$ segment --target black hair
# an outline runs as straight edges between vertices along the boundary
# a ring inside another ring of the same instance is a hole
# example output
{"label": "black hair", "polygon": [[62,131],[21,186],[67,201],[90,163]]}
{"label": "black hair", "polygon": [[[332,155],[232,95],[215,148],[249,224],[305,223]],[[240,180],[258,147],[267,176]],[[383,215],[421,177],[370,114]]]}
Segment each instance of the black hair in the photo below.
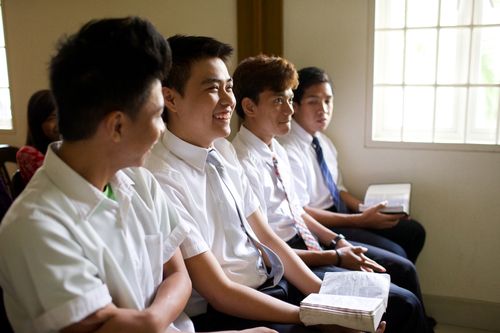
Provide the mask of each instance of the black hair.
{"label": "black hair", "polygon": [[172,68],[168,77],[163,83],[165,87],[173,88],[183,96],[185,87],[190,76],[190,72],[192,64],[200,60],[210,58],[219,58],[226,64],[234,49],[228,44],[218,41],[214,38],[202,36],[195,36],[175,35],[167,39],[172,51]]}
{"label": "black hair", "polygon": [[111,111],[120,110],[134,119],[140,108],[147,98],[154,80],[164,80],[171,66],[171,53],[165,39],[149,21],[136,17],[108,19],[93,20],[84,25],[76,34],[66,38],[59,43],[58,52],[52,59],[50,65],[50,76],[51,88],[58,106],[59,130],[64,140],[73,141],[84,139],[94,134],[100,121]]}
{"label": "black hair", "polygon": [[56,109],[56,104],[53,96],[50,90],[45,89],[35,92],[29,99],[27,112],[28,130],[26,144],[34,147],[43,154],[45,154],[48,146],[53,140],[46,135],[42,129],[42,125]]}
{"label": "black hair", "polygon": [[306,67],[298,71],[299,83],[297,87],[294,91],[294,102],[300,104],[305,91],[310,87],[317,84],[322,83],[329,83],[332,88],[333,93],[333,84],[329,76],[324,70],[317,67]]}

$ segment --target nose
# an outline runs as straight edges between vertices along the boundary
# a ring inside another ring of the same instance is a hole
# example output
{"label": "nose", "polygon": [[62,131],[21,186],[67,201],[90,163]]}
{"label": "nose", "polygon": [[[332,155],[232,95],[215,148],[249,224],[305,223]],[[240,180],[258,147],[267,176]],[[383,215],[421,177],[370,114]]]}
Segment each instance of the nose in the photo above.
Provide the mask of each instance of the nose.
{"label": "nose", "polygon": [[220,101],[221,105],[225,106],[229,106],[232,108],[234,108],[236,103],[235,97],[233,92],[231,91],[233,90],[227,91],[222,89],[221,92],[220,97]]}
{"label": "nose", "polygon": [[284,112],[287,115],[293,115],[294,111],[293,107],[293,103],[285,103]]}
{"label": "nose", "polygon": [[330,112],[330,108],[328,102],[322,102],[322,106],[321,111],[326,114],[329,114]]}

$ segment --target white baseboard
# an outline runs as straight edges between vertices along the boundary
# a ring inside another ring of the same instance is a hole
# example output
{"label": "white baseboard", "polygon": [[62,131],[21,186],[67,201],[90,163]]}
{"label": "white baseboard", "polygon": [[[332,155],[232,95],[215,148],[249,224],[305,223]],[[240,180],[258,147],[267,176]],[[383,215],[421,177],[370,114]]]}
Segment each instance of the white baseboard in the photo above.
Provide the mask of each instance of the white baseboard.
{"label": "white baseboard", "polygon": [[439,324],[445,324],[491,331],[496,332],[500,332],[500,303],[490,302],[485,301],[433,295],[423,295],[426,311],[431,316],[435,318]]}

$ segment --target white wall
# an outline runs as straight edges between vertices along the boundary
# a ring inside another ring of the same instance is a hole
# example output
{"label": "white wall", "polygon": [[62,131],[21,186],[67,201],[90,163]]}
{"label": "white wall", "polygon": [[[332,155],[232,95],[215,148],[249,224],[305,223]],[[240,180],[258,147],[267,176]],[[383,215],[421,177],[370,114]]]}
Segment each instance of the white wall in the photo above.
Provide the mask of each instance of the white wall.
{"label": "white wall", "polygon": [[83,23],[95,18],[136,15],[149,19],[167,37],[177,33],[211,36],[235,46],[237,42],[236,17],[236,2],[232,0],[140,0],[24,0],[3,0],[7,52],[15,130],[11,132],[0,132],[0,142],[19,146],[24,143],[26,134],[26,115],[27,101],[34,91],[48,87],[47,69],[50,57],[54,52],[57,41],[62,34],[73,34]]}
{"label": "white wall", "polygon": [[328,134],[336,143],[340,156],[340,161],[348,188],[361,198],[368,183],[408,181],[413,183],[412,216],[421,221],[427,230],[428,238],[423,252],[417,263],[424,294],[500,303],[500,153],[422,150],[379,149],[365,147],[365,118],[370,106],[366,104],[366,81],[369,77],[367,70],[368,56],[368,0],[285,0],[285,16],[285,56],[299,68],[313,65],[325,68],[333,77],[336,93],[333,123],[328,129]]}

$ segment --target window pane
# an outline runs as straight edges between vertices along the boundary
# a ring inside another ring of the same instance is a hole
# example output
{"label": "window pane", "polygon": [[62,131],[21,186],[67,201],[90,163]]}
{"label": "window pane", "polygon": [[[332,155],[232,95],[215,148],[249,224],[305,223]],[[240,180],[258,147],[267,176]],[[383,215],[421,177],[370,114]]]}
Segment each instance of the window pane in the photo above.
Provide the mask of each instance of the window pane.
{"label": "window pane", "polygon": [[440,23],[442,26],[461,25],[468,25],[471,23],[472,15],[472,7],[473,1],[467,0],[441,0]]}
{"label": "window pane", "polygon": [[9,89],[5,88],[0,88],[0,129],[12,129],[11,103],[10,98]]}
{"label": "window pane", "polygon": [[405,2],[400,0],[376,0],[375,19],[375,28],[400,28],[404,27],[405,9]]}
{"label": "window pane", "polygon": [[476,0],[475,4],[474,23],[477,24],[500,24],[500,0]]}
{"label": "window pane", "polygon": [[5,88],[9,87],[8,76],[5,48],[0,48],[0,87]]}
{"label": "window pane", "polygon": [[375,33],[374,68],[374,83],[394,83],[401,84],[403,81],[403,57],[404,35],[403,31],[380,31]]}
{"label": "window pane", "polygon": [[454,29],[449,29],[443,29],[440,31],[439,46],[438,69],[438,83],[443,84],[447,83],[456,84],[466,84],[468,79],[469,55],[470,33],[470,29],[460,28]]}
{"label": "window pane", "polygon": [[401,141],[402,116],[403,100],[403,91],[401,87],[375,87],[373,94],[373,131],[372,138],[373,140],[394,141]]}
{"label": "window pane", "polygon": [[435,133],[434,138],[434,142],[449,143],[464,143],[465,139],[464,130],[465,132],[465,120],[467,88],[443,87],[439,88],[437,88],[436,97]]}
{"label": "window pane", "polygon": [[426,87],[406,87],[404,98],[404,102],[403,141],[416,142],[432,142],[432,137],[434,102],[434,88]]}
{"label": "window pane", "polygon": [[470,88],[469,95],[469,105],[466,140],[467,143],[490,144],[495,144],[498,121],[499,88],[487,88]]}
{"label": "window pane", "polygon": [[473,34],[471,67],[471,83],[485,83],[496,84],[500,83],[500,45],[499,41],[500,31],[500,27],[488,27],[484,28],[478,28],[473,30]]}
{"label": "window pane", "polygon": [[435,80],[436,42],[436,29],[419,29],[417,30],[408,30],[407,33],[405,73],[405,82],[409,84],[417,84],[421,83],[428,84],[433,84]]}
{"label": "window pane", "polygon": [[438,11],[438,5],[439,1],[433,0],[408,0],[407,19],[407,27],[424,27],[435,26],[437,25]]}

